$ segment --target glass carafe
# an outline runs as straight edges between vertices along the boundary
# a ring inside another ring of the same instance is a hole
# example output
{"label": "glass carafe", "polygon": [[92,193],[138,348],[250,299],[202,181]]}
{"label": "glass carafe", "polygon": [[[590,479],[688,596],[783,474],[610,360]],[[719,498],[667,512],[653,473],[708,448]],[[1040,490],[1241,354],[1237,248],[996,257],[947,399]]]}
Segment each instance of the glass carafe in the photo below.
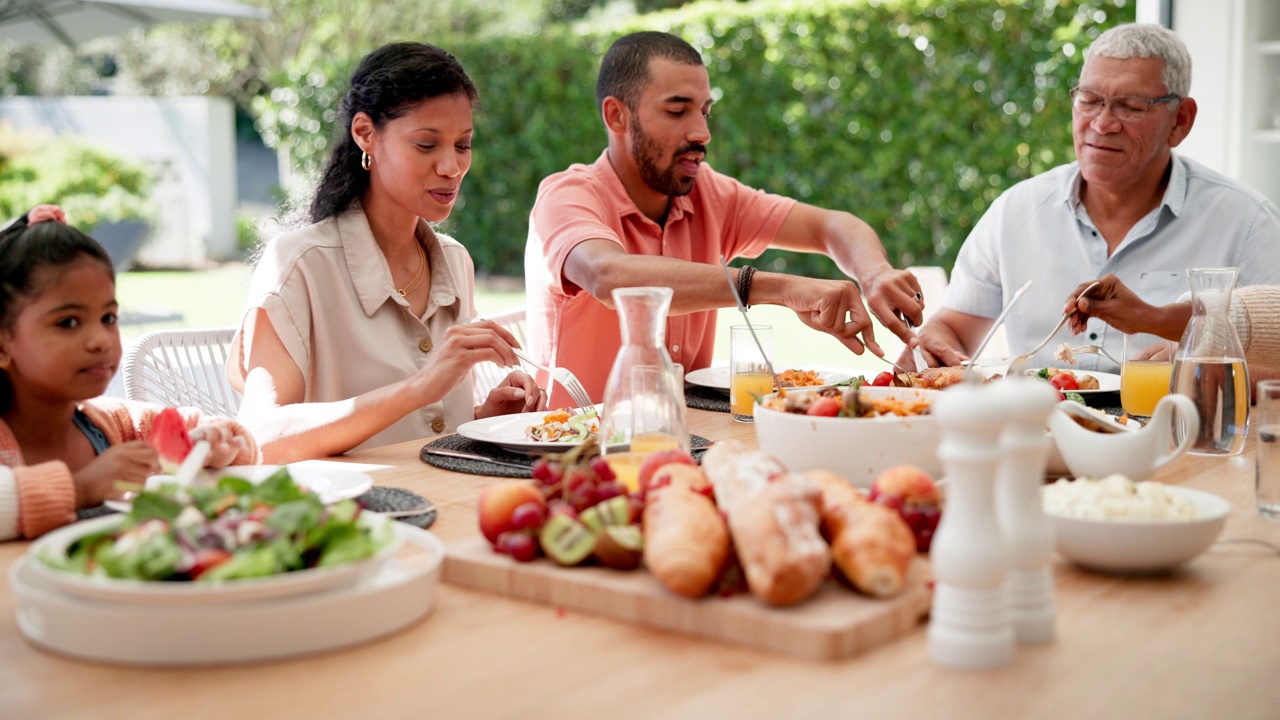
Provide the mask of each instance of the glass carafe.
{"label": "glass carafe", "polygon": [[622,482],[635,490],[639,466],[647,455],[658,450],[673,449],[689,451],[690,439],[687,429],[687,413],[681,379],[665,347],[665,328],[673,290],[661,287],[616,288],[612,294],[619,320],[622,344],[615,359],[606,385],[602,412],[601,433],[604,458]]}
{"label": "glass carafe", "polygon": [[1172,391],[1192,398],[1200,415],[1200,431],[1189,451],[1194,454],[1226,456],[1240,454],[1245,443],[1250,402],[1250,387],[1242,346],[1230,316],[1231,294],[1238,275],[1238,268],[1194,268],[1186,270],[1192,293],[1192,316],[1179,342],[1172,371]]}

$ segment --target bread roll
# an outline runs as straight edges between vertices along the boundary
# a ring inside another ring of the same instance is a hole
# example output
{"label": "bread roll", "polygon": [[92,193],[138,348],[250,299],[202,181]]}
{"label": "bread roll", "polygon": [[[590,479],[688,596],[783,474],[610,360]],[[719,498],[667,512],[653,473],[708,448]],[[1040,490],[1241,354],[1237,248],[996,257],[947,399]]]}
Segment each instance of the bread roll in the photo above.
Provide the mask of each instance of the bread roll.
{"label": "bread roll", "polygon": [[709,497],[692,489],[684,482],[674,482],[650,490],[642,517],[645,565],[670,591],[686,597],[695,598],[704,595],[718,578],[729,551],[729,533],[724,519]]}
{"label": "bread roll", "polygon": [[712,447],[703,458],[703,467],[712,485],[719,506],[727,515],[734,546],[751,592],[766,602],[775,605],[794,604],[811,595],[830,572],[830,552],[818,529],[821,492],[815,484],[801,476],[788,473],[777,459],[734,442],[722,442]]}
{"label": "bread roll", "polygon": [[915,539],[911,529],[894,510],[869,501],[856,491],[848,481],[828,471],[814,470],[805,474],[822,489],[821,520],[822,535],[830,544],[835,564],[855,588],[869,595],[883,597],[898,593],[904,587],[910,564],[916,553]]}
{"label": "bread roll", "polygon": [[753,594],[772,605],[790,605],[808,598],[829,575],[831,554],[818,529],[821,493],[816,485],[802,476],[788,473],[773,480],[759,492],[743,501],[729,517],[729,527],[748,586]]}

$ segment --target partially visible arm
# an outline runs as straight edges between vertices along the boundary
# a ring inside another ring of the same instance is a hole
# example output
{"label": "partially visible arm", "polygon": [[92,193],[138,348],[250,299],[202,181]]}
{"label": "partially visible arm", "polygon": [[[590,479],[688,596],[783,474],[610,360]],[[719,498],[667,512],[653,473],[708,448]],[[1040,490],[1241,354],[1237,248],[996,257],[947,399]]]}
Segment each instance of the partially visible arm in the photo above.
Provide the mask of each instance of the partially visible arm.
{"label": "partially visible arm", "polygon": [[[964,360],[969,358],[993,323],[993,319],[942,308],[919,330],[920,346],[926,355],[926,359],[941,366],[957,366]],[[909,350],[904,350],[904,363],[909,355]]]}
{"label": "partially visible arm", "polygon": [[916,296],[921,290],[918,280],[908,271],[894,269],[890,264],[878,235],[866,222],[848,212],[829,210],[798,202],[788,215],[773,243],[773,247],[794,251],[823,254],[831,258],[844,274],[859,281],[869,308],[886,328],[905,341],[910,340],[911,332],[894,311],[900,311],[917,326],[923,322],[924,299],[916,300]]}
{"label": "partially visible arm", "polygon": [[329,402],[304,402],[305,384],[301,371],[293,361],[264,311],[260,308],[249,313],[243,332],[252,338],[250,354],[245,358],[244,395],[238,419],[259,441],[264,462],[280,463],[344,453],[385,429],[416,408],[439,401],[461,381],[475,363],[486,360],[505,366],[515,365],[517,361],[510,348],[517,342],[509,332],[487,321],[450,328],[427,364],[412,376],[349,399]]}
{"label": "partially visible arm", "polygon": [[[671,315],[736,305],[722,267],[657,256],[629,255],[617,244],[608,240],[587,240],[576,245],[565,258],[564,277],[608,307],[613,307],[611,293],[614,288],[641,285],[658,285],[674,288]],[[754,276],[749,303],[783,305],[793,310],[806,325],[834,336],[856,353],[861,353],[865,345],[878,355],[883,354],[873,337],[870,323],[856,286],[846,281],[825,280],[758,271]],[[738,270],[730,269],[736,284]]]}
{"label": "partially visible arm", "polygon": [[0,469],[11,473],[18,501],[18,533],[21,537],[34,538],[76,520],[77,493],[72,474],[66,464],[60,461],[52,461],[39,464]]}

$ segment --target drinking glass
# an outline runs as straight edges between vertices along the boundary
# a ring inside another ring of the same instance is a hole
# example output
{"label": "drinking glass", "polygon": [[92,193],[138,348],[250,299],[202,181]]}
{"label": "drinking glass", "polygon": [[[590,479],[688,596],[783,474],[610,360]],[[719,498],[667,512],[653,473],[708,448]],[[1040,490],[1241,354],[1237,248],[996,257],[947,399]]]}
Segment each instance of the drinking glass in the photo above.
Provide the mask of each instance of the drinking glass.
{"label": "drinking glass", "polygon": [[753,338],[751,326],[731,326],[730,351],[730,371],[731,411],[733,420],[741,422],[753,422],[754,405],[759,399],[773,392],[773,381],[768,362],[772,359],[772,328],[768,326],[754,326],[755,334]]}
{"label": "drinking glass", "polygon": [[1124,336],[1121,372],[1121,404],[1124,411],[1131,416],[1148,417],[1152,415],[1159,400],[1170,392],[1172,369],[1176,344],[1152,334],[1134,334]]}
{"label": "drinking glass", "polygon": [[619,481],[632,491],[638,490],[638,478],[641,465],[650,454],[665,450],[680,450],[688,452],[690,448],[690,437],[687,429],[686,412],[684,399],[682,366],[673,364],[674,370],[658,365],[635,365],[630,370],[632,395],[626,425],[629,429],[628,444],[625,450],[605,452],[604,459]]}
{"label": "drinking glass", "polygon": [[1265,380],[1257,383],[1255,414],[1257,418],[1258,434],[1256,450],[1256,499],[1258,512],[1265,517],[1280,520],[1280,438],[1280,380]]}

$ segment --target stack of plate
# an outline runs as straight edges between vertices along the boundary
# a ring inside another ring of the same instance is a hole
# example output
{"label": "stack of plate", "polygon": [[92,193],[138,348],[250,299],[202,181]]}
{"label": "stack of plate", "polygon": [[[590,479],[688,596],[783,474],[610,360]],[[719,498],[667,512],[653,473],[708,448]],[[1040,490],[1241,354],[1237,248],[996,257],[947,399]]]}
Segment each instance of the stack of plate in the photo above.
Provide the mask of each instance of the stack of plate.
{"label": "stack of plate", "polygon": [[64,556],[68,545],[87,534],[108,530],[122,522],[123,516],[104,517],[64,527],[37,540],[28,553],[11,567],[10,584],[17,604],[16,624],[30,642],[55,652],[91,660],[158,665],[203,664],[265,660],[327,650],[387,635],[420,619],[432,609],[445,547],[432,533],[365,512],[361,522],[392,525],[393,541],[371,558],[335,566],[296,571],[276,576],[211,583],[189,582],[150,582],[86,576],[55,569],[38,558]]}

